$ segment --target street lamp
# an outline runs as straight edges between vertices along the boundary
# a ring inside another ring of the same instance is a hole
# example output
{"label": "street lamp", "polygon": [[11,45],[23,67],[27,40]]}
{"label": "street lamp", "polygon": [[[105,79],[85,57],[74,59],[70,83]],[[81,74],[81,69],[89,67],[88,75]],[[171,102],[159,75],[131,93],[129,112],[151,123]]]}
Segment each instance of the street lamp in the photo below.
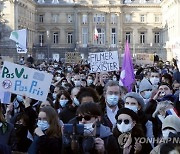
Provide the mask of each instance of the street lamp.
{"label": "street lamp", "polygon": [[47,32],[47,58],[49,62],[49,45],[50,33],[48,29]]}

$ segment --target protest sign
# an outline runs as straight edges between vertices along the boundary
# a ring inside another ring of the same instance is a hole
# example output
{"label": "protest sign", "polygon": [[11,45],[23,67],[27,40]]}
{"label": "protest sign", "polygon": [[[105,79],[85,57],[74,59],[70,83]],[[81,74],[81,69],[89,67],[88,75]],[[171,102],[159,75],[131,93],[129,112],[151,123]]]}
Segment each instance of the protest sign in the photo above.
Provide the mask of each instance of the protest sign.
{"label": "protest sign", "polygon": [[33,98],[37,100],[44,101],[46,100],[49,89],[53,75],[46,73],[42,71],[37,71],[37,70],[26,67],[9,62],[5,61],[3,67],[1,71],[0,78],[0,87],[3,91],[7,91],[20,95],[25,95],[28,97]]}
{"label": "protest sign", "polygon": [[107,52],[91,53],[89,55],[88,60],[90,64],[91,70],[90,69],[91,73],[99,72],[102,72],[107,71],[105,72],[114,71],[118,71],[119,69],[119,65],[118,52],[116,51],[105,51]]}
{"label": "protest sign", "polygon": [[11,100],[11,93],[9,92],[1,91],[0,89],[0,97],[1,103],[5,104],[9,104]]}
{"label": "protest sign", "polygon": [[141,53],[137,53],[136,56],[136,64],[148,64],[152,65],[154,62],[154,55],[153,54]]}
{"label": "protest sign", "polygon": [[81,63],[82,58],[81,57],[81,53],[79,52],[66,52],[65,55],[65,63],[73,63],[77,64]]}

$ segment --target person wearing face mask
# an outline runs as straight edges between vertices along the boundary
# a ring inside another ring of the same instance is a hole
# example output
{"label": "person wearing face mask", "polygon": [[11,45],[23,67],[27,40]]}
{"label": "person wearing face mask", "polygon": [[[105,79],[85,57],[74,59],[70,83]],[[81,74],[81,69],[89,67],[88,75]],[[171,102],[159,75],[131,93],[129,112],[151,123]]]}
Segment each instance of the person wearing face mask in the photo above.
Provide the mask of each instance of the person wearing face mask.
{"label": "person wearing face mask", "polygon": [[146,106],[147,102],[148,103],[151,98],[152,94],[152,85],[148,80],[144,78],[140,83],[139,88],[139,93],[142,97]]}
{"label": "person wearing face mask", "polygon": [[87,86],[90,87],[95,88],[94,83],[94,79],[93,75],[89,74],[87,77]]}
{"label": "person wearing face mask", "polygon": [[[149,154],[149,153],[151,150],[152,149],[150,144],[148,143],[143,143],[145,144],[139,143],[134,139],[137,137],[142,138],[140,137],[146,138],[142,130],[142,128],[140,124],[138,122],[138,116],[133,110],[126,108],[122,108],[117,112],[116,117],[117,122],[115,127],[113,130],[113,134],[116,138],[119,144],[120,153],[125,153],[132,154],[136,153],[145,154]],[[123,140],[124,135],[125,136],[127,137],[127,140]]]}
{"label": "person wearing face mask", "polygon": [[61,126],[60,126],[58,117],[57,113],[52,107],[48,106],[46,106],[41,109],[38,116],[37,128],[35,129],[34,134],[35,134],[33,142],[30,147],[28,151],[29,154],[43,153],[44,154],[61,154],[62,146],[62,141]]}
{"label": "person wearing face mask", "polygon": [[158,84],[160,81],[160,75],[158,71],[153,69],[152,69],[150,74],[150,78],[149,79],[152,85],[153,85],[153,89],[157,89],[158,85]]}
{"label": "person wearing face mask", "polygon": [[104,94],[105,102],[101,102],[102,109],[104,112],[103,119],[102,117],[103,124],[111,128],[111,129],[115,126],[116,122],[115,116],[117,112],[121,107],[120,100],[120,87],[118,83],[119,82],[114,81],[110,81],[105,85],[104,90]]}
{"label": "person wearing face mask", "polygon": [[[79,144],[78,153],[83,153],[98,154],[105,153],[110,154],[115,153],[113,154],[119,153],[118,146],[117,142],[109,128],[105,126],[100,123],[101,113],[100,107],[96,103],[92,102],[86,102],[88,103],[81,104],[77,110],[77,117],[76,115],[77,124],[83,124],[84,126],[84,134],[81,141],[78,141]],[[66,152],[67,153],[72,153],[72,151],[71,147],[67,147]],[[87,147],[91,147],[90,149]]]}
{"label": "person wearing face mask", "polygon": [[[59,105],[61,105],[59,106],[61,111],[58,113],[59,119],[60,119],[64,122],[62,123],[68,123],[69,121],[70,120],[75,117],[77,108],[77,105],[74,105],[74,104],[69,93],[65,91],[62,91],[61,94],[59,101]],[[59,99],[59,95],[58,93],[58,97]],[[58,105],[58,104],[55,105],[57,105],[56,108]]]}
{"label": "person wearing face mask", "polygon": [[137,93],[133,92],[130,92],[126,94],[124,98],[124,107],[127,108],[131,109],[132,110],[133,110],[136,114],[137,112],[138,118],[142,126],[144,133],[147,136],[145,137],[153,138],[153,132],[152,127],[153,129],[152,120],[151,122],[145,114],[144,111],[144,101],[142,97]]}
{"label": "person wearing face mask", "polygon": [[[172,115],[168,115],[164,120],[162,123],[162,136],[163,140],[166,140],[166,142],[163,142],[166,143],[167,143],[169,139],[170,142],[170,138],[174,137],[173,138],[174,140],[179,138],[180,134],[180,118],[176,117],[178,116]],[[155,147],[154,147],[150,154],[159,154],[160,152],[160,148],[163,143],[162,143],[160,143]]]}
{"label": "person wearing face mask", "polygon": [[74,86],[77,87],[81,87],[81,79],[79,74],[75,74],[77,75],[74,75],[74,80],[73,83],[74,81]]}

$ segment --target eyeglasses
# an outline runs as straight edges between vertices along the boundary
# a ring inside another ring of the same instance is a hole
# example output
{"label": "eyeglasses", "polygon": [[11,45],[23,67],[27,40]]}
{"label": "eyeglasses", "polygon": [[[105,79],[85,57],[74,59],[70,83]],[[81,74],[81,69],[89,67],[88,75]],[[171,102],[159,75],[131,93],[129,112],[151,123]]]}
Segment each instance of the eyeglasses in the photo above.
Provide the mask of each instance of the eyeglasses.
{"label": "eyeglasses", "polygon": [[83,117],[84,119],[84,120],[88,121],[93,117],[89,115],[84,115],[86,116],[78,116],[75,118],[79,121],[82,121]]}
{"label": "eyeglasses", "polygon": [[125,120],[120,119],[116,121],[118,122],[116,123],[121,124],[123,121],[125,124],[129,124],[130,122],[130,120],[128,119],[123,119]]}

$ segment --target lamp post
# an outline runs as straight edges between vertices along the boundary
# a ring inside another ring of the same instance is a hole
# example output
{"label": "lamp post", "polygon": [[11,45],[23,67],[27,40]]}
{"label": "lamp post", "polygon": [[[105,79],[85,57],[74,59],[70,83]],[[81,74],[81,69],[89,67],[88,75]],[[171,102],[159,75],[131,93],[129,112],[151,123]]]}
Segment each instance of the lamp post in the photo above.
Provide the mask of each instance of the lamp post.
{"label": "lamp post", "polygon": [[49,62],[49,42],[50,34],[49,30],[47,30],[47,59]]}

